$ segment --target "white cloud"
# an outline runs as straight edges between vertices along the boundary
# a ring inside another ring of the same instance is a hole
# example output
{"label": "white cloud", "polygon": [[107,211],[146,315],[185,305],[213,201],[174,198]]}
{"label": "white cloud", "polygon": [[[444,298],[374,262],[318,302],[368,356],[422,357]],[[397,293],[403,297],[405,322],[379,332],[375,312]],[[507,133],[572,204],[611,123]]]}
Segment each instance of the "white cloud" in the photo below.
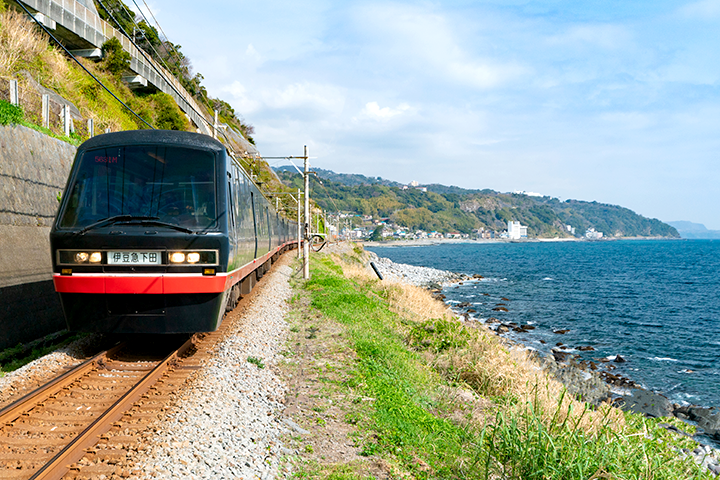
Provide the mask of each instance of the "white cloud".
{"label": "white cloud", "polygon": [[619,25],[601,24],[599,25],[581,25],[572,27],[562,34],[551,38],[551,43],[555,43],[568,45],[587,44],[606,49],[623,49],[628,47],[633,41],[633,37],[629,31],[624,27]]}
{"label": "white cloud", "polygon": [[386,121],[390,120],[392,118],[407,112],[410,108],[410,106],[404,103],[399,105],[395,108],[385,107],[380,107],[378,103],[373,101],[366,104],[360,113],[361,117],[370,118],[375,120]]}
{"label": "white cloud", "polygon": [[245,52],[245,56],[256,60],[259,61],[263,58],[262,57],[252,44],[248,44],[248,46]]}
{"label": "white cloud", "polygon": [[629,130],[641,130],[656,126],[657,122],[652,114],[639,112],[608,112],[600,115],[599,118],[605,125],[612,127],[617,130],[625,132]]}
{"label": "white cloud", "polygon": [[680,12],[683,16],[705,20],[709,18],[717,18],[720,14],[720,0],[703,0],[688,4],[680,8]]}
{"label": "white cloud", "polygon": [[392,4],[377,4],[359,9],[356,20],[365,34],[377,43],[378,55],[382,57],[390,56],[389,62],[404,64],[416,71],[419,76],[435,76],[475,88],[486,89],[500,86],[529,72],[528,68],[516,62],[496,59],[488,56],[474,53],[472,48],[481,51],[490,45],[476,45],[459,35],[456,22],[460,21],[432,11],[424,7]]}
{"label": "white cloud", "polygon": [[257,111],[262,104],[248,94],[246,87],[238,81],[234,81],[233,83],[227,86],[220,88],[220,92],[229,94],[232,98],[228,100],[233,106],[236,111],[241,112],[242,115],[246,115]]}
{"label": "white cloud", "polygon": [[333,85],[319,84],[307,82],[290,84],[277,87],[269,86],[260,86],[258,81],[252,89],[252,94],[248,94],[248,89],[238,81],[234,81],[230,85],[220,88],[221,92],[230,94],[234,100],[230,102],[239,112],[246,116],[262,110],[278,110],[305,109],[310,112],[322,112],[326,114],[338,114],[344,109],[345,99],[344,90]]}

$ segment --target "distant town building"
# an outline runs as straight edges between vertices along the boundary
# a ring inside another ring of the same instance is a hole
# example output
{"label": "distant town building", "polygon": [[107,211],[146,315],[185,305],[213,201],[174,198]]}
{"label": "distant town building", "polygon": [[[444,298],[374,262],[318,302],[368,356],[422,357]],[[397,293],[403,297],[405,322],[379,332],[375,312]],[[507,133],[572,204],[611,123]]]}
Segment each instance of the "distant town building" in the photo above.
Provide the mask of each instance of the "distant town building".
{"label": "distant town building", "polygon": [[585,238],[594,240],[603,238],[603,232],[599,232],[597,231],[593,228],[589,228],[586,232],[585,234]]}
{"label": "distant town building", "polygon": [[516,194],[519,194],[528,196],[533,197],[543,197],[544,195],[540,193],[535,192],[523,191],[515,191],[512,193]]}
{"label": "distant town building", "polygon": [[419,186],[419,182],[415,181],[411,181],[409,184],[409,186],[414,188]]}
{"label": "distant town building", "polygon": [[514,239],[527,238],[527,226],[522,226],[519,221],[508,221],[508,239]]}
{"label": "distant town building", "polygon": [[576,231],[575,227],[573,227],[570,225],[566,225],[566,227],[567,231],[571,233],[573,235],[575,235]]}

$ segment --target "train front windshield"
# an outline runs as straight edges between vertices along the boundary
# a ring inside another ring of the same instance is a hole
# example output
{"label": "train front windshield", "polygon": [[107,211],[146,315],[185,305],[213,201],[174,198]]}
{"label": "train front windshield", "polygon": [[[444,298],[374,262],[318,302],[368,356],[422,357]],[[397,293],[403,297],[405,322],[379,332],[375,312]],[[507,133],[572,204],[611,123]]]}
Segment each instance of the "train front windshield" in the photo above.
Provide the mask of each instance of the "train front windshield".
{"label": "train front windshield", "polygon": [[161,146],[121,146],[86,151],[80,160],[74,182],[69,189],[69,198],[59,223],[62,228],[82,228],[102,220],[119,215],[155,218],[160,221],[192,229],[205,229],[215,226],[216,220],[215,156],[210,152],[185,148]]}

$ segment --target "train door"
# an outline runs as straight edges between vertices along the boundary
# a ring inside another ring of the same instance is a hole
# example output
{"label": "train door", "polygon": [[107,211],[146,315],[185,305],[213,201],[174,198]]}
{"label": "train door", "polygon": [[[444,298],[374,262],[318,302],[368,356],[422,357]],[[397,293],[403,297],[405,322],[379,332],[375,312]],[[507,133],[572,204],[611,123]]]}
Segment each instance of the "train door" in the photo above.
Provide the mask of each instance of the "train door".
{"label": "train door", "polygon": [[231,165],[227,173],[227,209],[229,217],[228,220],[228,240],[229,244],[228,265],[228,271],[229,271],[235,268],[237,247],[236,232],[236,224],[237,224],[235,204],[235,194],[236,188],[233,176],[233,169]]}
{"label": "train door", "polygon": [[251,191],[250,193],[252,213],[254,233],[254,249],[253,258],[257,258],[258,254],[258,224],[255,205],[255,197],[254,192]]}
{"label": "train door", "polygon": [[243,172],[239,170],[238,179],[238,201],[237,205],[238,211],[238,228],[237,233],[239,265],[243,265],[249,263],[255,258],[256,250],[256,231],[253,207],[253,195],[250,186],[250,182]]}
{"label": "train door", "polygon": [[265,211],[266,209],[266,215],[268,227],[268,251],[271,251],[273,248],[273,241],[274,233],[273,224],[270,220],[270,216],[269,207],[266,206]]}

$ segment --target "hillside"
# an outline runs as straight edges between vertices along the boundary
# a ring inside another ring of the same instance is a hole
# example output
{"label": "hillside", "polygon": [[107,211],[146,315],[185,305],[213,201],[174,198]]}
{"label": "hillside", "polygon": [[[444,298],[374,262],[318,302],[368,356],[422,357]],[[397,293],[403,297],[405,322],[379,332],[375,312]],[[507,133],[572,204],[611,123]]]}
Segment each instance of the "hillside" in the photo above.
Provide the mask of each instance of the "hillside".
{"label": "hillside", "polygon": [[705,227],[705,225],[686,221],[675,221],[667,223],[677,229],[682,238],[691,239],[720,239],[720,231],[716,230],[710,230]]}
{"label": "hillside", "polygon": [[[439,185],[422,186],[428,190],[387,185],[379,182],[358,184],[357,179],[362,176],[337,174],[327,175],[324,170],[315,170],[322,179],[322,186],[314,180],[312,196],[323,209],[389,219],[393,223],[414,230],[469,233],[478,229],[500,232],[507,228],[507,222],[512,220],[528,226],[528,236],[538,238],[573,237],[567,226],[575,229],[575,236],[581,236],[591,227],[609,237],[681,237],[674,228],[656,219],[649,219],[621,206],[575,200],[562,201],[551,197],[537,197],[520,194],[501,193],[490,190],[469,190]],[[279,170],[278,175],[284,183],[295,188],[301,187],[301,177],[295,171]]]}

